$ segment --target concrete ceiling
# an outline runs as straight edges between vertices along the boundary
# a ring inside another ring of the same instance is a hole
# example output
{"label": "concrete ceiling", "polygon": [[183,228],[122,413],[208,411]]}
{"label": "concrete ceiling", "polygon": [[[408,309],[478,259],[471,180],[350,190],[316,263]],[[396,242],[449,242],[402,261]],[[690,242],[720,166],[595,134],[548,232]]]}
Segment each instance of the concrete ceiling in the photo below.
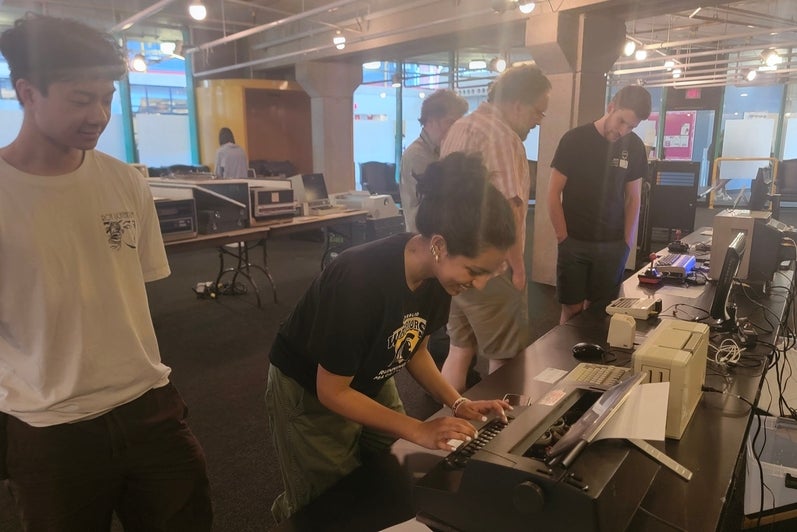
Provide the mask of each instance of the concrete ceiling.
{"label": "concrete ceiling", "polygon": [[[797,67],[793,67],[792,47],[797,46],[797,0],[554,0],[540,1],[531,15],[524,15],[508,0],[203,0],[209,12],[206,21],[196,22],[187,15],[188,0],[0,0],[0,28],[28,11],[78,18],[137,40],[182,40],[184,52],[192,56],[197,77],[268,77],[271,73],[289,70],[291,65],[306,60],[339,60],[346,61],[399,60],[419,56],[447,61],[450,50],[465,49],[461,59],[466,62],[468,52],[481,57],[490,52],[523,51],[526,18],[557,11],[583,12],[625,19],[627,32],[649,54],[645,61],[621,57],[609,73],[611,83],[639,82],[652,86],[692,83],[706,85],[738,82],[742,73],[761,65],[760,53],[766,48],[777,47],[784,59],[775,72],[760,72],[754,83],[771,83],[795,80]],[[346,37],[346,48],[338,51],[331,41],[337,35]],[[663,66],[666,59],[674,61],[674,68],[681,68],[682,76],[674,80],[672,67]]]}

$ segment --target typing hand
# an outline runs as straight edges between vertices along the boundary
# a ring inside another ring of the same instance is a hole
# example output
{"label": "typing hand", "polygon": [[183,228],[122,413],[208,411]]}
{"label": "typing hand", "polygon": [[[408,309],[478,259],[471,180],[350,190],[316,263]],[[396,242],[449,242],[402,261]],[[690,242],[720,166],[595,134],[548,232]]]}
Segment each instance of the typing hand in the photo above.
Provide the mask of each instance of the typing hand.
{"label": "typing hand", "polygon": [[470,441],[477,436],[477,431],[468,421],[451,417],[443,417],[429,420],[421,423],[418,431],[411,440],[416,443],[430,449],[439,449],[447,451],[453,451],[457,446],[450,440],[458,440],[464,442]]}
{"label": "typing hand", "polygon": [[507,401],[497,400],[490,400],[468,401],[459,406],[456,413],[457,417],[474,420],[487,421],[489,415],[494,415],[506,423],[508,421],[505,412],[513,409]]}

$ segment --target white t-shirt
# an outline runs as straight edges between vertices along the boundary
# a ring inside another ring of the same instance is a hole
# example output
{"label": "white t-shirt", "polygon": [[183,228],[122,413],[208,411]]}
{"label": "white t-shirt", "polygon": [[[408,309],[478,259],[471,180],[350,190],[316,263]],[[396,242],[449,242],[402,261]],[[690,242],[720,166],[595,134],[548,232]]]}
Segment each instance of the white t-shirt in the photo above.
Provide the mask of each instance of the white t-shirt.
{"label": "white t-shirt", "polygon": [[249,166],[246,154],[243,148],[236,144],[232,143],[227,143],[219,147],[216,156],[216,160],[215,173],[217,177],[225,179],[242,179],[248,177],[248,170]]}
{"label": "white t-shirt", "polygon": [[144,282],[167,277],[170,273],[152,197],[145,179],[133,168],[100,152],[87,151],[82,166],[72,173],[56,176],[39,176],[20,172],[0,158],[0,410],[34,426],[46,426],[95,417],[168,383],[169,368],[162,363],[148,307]]}

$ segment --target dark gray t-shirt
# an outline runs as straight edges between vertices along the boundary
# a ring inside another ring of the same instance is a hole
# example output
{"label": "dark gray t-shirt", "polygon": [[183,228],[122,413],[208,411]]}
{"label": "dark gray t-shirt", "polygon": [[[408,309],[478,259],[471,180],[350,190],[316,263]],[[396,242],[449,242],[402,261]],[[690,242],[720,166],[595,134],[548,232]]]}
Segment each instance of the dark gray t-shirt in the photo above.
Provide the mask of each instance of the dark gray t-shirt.
{"label": "dark gray t-shirt", "polygon": [[592,122],[570,130],[561,138],[551,165],[568,178],[562,196],[564,214],[567,225],[568,236],[578,240],[597,241],[612,241],[624,239],[624,203],[626,183],[645,177],[647,172],[646,150],[642,141],[633,131],[612,144],[600,134]]}
{"label": "dark gray t-shirt", "polygon": [[271,348],[270,362],[315,395],[317,368],[319,364],[334,375],[353,376],[351,387],[371,397],[378,393],[385,381],[403,368],[416,351],[423,338],[446,323],[449,311],[450,297],[436,279],[427,279],[414,291],[410,291],[405,278],[404,249],[412,234],[402,233],[349,249],[341,254],[317,277],[281,327]]}

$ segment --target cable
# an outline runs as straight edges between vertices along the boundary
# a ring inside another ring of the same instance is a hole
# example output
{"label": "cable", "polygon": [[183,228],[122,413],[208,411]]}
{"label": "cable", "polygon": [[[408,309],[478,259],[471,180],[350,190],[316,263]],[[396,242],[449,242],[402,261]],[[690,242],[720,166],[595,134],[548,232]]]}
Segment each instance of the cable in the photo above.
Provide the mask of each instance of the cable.
{"label": "cable", "polygon": [[740,395],[708,386],[704,385],[700,389],[705,392],[710,392],[717,393],[723,395],[727,395],[738,399],[751,406],[751,408],[755,408],[755,406],[752,402]]}
{"label": "cable", "polygon": [[736,365],[741,358],[741,354],[743,350],[733,338],[725,338],[718,347],[712,344],[709,344],[710,349],[714,351],[712,360],[720,365]]}

